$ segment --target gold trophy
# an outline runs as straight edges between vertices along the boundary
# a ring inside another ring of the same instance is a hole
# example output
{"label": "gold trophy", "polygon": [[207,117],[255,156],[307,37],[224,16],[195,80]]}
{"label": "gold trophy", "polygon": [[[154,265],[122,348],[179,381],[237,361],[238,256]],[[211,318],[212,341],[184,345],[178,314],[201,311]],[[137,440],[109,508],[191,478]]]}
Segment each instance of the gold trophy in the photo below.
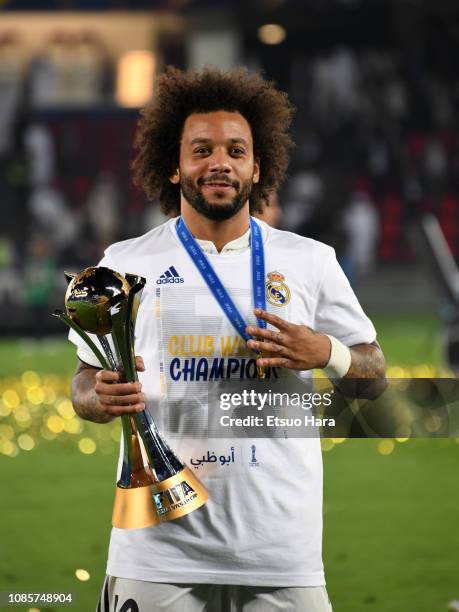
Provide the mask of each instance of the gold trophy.
{"label": "gold trophy", "polygon": [[[149,412],[145,410],[139,413],[121,416],[124,447],[122,470],[116,489],[112,521],[114,527],[128,529],[147,527],[184,516],[203,505],[208,500],[208,492],[196,476],[177,456],[161,436]],[[75,275],[65,273],[68,284],[65,300],[66,313],[57,310],[54,314],[81,336],[104,368],[120,372],[125,382],[134,382],[138,380],[135,364],[134,341],[134,328],[141,294],[146,282],[144,278],[130,274],[122,275],[105,267],[90,267]],[[96,334],[103,352],[97,346],[87,333]]]}

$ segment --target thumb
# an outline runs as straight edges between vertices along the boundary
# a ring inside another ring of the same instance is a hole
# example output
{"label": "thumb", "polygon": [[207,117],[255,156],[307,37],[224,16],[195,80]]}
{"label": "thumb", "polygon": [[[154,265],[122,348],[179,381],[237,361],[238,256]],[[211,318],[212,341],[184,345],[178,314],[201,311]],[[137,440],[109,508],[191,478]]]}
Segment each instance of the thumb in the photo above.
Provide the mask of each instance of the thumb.
{"label": "thumb", "polygon": [[136,370],[141,372],[145,371],[145,367],[143,359],[141,356],[136,356],[135,358],[135,362]]}

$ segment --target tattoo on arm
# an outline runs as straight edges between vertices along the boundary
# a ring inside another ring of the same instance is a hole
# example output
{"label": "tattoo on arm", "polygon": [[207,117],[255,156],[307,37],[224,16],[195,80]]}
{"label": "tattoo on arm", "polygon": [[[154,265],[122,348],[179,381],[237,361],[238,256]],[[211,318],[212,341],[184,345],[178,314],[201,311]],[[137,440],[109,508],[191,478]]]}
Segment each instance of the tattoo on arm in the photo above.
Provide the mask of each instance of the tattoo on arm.
{"label": "tattoo on arm", "polygon": [[367,399],[375,399],[381,395],[387,387],[387,381],[385,375],[385,361],[383,353],[377,342],[370,344],[361,344],[350,347],[351,355],[352,359],[350,369],[344,378],[334,381],[335,386],[345,395],[349,397]]}
{"label": "tattoo on arm", "polygon": [[352,360],[350,368],[345,377],[353,379],[380,378],[385,376],[385,361],[384,356],[377,342],[370,344],[364,344],[356,345],[350,348]]}
{"label": "tattoo on arm", "polygon": [[76,413],[83,419],[98,423],[107,423],[113,420],[113,416],[105,414],[101,410],[97,396],[94,390],[95,382],[95,377],[99,369],[79,361],[76,371],[72,380],[72,402]]}

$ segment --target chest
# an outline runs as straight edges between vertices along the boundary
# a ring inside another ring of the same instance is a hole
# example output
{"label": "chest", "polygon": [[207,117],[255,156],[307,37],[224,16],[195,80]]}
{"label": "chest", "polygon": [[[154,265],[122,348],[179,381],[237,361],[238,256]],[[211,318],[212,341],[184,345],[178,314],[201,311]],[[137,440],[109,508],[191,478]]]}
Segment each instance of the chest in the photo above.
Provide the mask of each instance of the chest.
{"label": "chest", "polygon": [[[187,333],[233,333],[234,329],[222,306],[213,294],[197,267],[186,252],[176,249],[167,256],[153,259],[141,272],[147,279],[139,312],[137,327],[138,332],[154,334],[160,321],[164,336],[180,332]],[[295,264],[295,259],[287,254],[270,253],[268,249],[265,253],[265,276],[262,286],[268,311],[284,319],[300,324],[311,325],[314,313],[313,297],[315,288],[308,280],[308,272]],[[247,324],[255,324],[255,318],[253,314],[254,300],[252,281],[252,270],[250,250],[231,256],[208,256],[209,262]]]}

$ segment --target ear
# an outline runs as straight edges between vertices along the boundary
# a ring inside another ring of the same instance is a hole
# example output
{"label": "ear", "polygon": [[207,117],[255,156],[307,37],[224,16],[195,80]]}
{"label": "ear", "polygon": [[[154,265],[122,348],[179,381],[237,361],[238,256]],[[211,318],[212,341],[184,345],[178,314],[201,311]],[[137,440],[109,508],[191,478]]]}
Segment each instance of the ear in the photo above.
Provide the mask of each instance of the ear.
{"label": "ear", "polygon": [[170,182],[176,185],[180,183],[180,173],[179,168],[177,168],[174,173],[170,176],[169,177]]}
{"label": "ear", "polygon": [[260,178],[260,163],[258,158],[257,157],[254,161],[253,184],[254,183],[258,183]]}

